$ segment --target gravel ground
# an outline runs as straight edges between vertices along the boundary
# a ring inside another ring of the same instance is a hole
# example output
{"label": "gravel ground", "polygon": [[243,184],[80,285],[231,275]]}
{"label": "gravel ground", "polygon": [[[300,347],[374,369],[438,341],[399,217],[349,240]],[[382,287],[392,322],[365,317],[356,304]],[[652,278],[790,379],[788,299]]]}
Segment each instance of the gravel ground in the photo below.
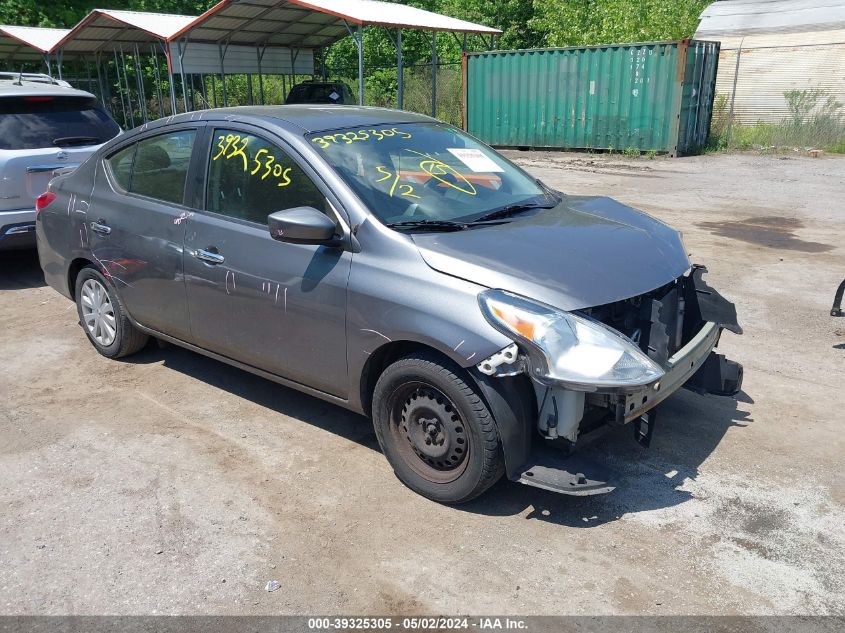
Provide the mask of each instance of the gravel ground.
{"label": "gravel ground", "polygon": [[[511,156],[547,182],[570,193],[610,195],[680,227],[695,261],[709,265],[709,281],[736,302],[745,336],[724,335],[722,350],[745,365],[745,389],[736,400],[679,393],[664,404],[651,450],[640,450],[626,427],[602,439],[587,452],[621,474],[621,489],[607,496],[577,500],[503,481],[483,498],[460,508],[443,507],[412,494],[397,481],[380,453],[368,420],[181,349],[153,347],[121,363],[98,357],[79,328],[73,306],[44,284],[33,254],[0,255],[0,505],[0,614],[292,614],[296,613],[721,614],[845,614],[845,492],[841,419],[845,406],[845,320],[827,317],[835,287],[845,274],[845,159],[739,155],[649,160],[579,154],[512,152]],[[270,579],[280,583],[279,591],[264,591]]]}

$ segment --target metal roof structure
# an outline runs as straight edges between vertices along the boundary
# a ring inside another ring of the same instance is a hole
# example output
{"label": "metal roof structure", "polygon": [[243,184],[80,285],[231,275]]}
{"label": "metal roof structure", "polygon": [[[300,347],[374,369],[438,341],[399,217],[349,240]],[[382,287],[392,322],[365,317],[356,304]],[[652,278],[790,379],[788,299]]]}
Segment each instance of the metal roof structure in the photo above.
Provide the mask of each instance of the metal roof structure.
{"label": "metal roof structure", "polygon": [[694,38],[699,39],[720,39],[724,37],[738,37],[761,34],[779,34],[837,30],[845,28],[845,0],[723,0],[711,3],[701,14],[701,22]]}
{"label": "metal roof structure", "polygon": [[401,4],[372,0],[251,0],[244,2],[237,0],[223,0],[180,30],[172,38],[186,37],[192,41],[211,43],[254,44],[277,46],[294,46],[300,48],[318,48],[326,46],[350,35],[350,26],[378,26],[394,28],[489,35],[500,34],[500,30],[446,16]]}
{"label": "metal roof structure", "polygon": [[74,54],[95,53],[103,50],[108,46],[127,44],[131,45],[145,43],[166,42],[177,32],[198,18],[191,16],[116,10],[94,9],[54,45],[53,51],[61,51],[63,55]]}
{"label": "metal roof structure", "polygon": [[58,29],[20,26],[0,25],[0,58],[8,62],[41,61],[69,31],[68,29]]}

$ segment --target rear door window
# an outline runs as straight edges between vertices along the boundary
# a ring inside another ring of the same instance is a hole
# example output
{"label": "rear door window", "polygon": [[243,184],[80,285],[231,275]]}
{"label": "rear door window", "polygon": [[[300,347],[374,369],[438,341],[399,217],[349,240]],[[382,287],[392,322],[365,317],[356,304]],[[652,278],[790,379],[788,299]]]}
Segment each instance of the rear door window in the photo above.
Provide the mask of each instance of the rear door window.
{"label": "rear door window", "polygon": [[[138,142],[134,158],[128,190],[132,193],[179,205],[183,204],[185,187],[196,131],[192,129],[151,137]],[[119,157],[119,152],[109,160]],[[120,179],[112,166],[115,177]]]}
{"label": "rear door window", "polygon": [[129,191],[133,158],[137,144],[133,144],[128,147],[114,154],[106,161],[115,180],[119,187],[125,191]]}
{"label": "rear door window", "polygon": [[119,127],[93,97],[31,96],[0,98],[0,149],[6,150],[99,145],[119,134]]}

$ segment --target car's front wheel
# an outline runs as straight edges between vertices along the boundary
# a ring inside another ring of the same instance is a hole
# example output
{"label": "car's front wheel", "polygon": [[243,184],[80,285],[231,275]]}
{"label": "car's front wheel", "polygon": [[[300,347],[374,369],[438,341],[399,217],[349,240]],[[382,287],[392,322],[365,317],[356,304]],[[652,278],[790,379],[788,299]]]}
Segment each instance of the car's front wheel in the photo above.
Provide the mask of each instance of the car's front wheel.
{"label": "car's front wheel", "polygon": [[89,340],[102,355],[111,358],[120,358],[136,352],[143,348],[148,341],[148,337],[133,326],[128,318],[117,294],[99,270],[90,266],[81,270],[76,279],[75,290],[76,303],[80,322]]}
{"label": "car's front wheel", "polygon": [[402,358],[388,367],[378,379],[373,396],[373,416],[376,433],[382,449],[398,478],[411,489],[428,498],[443,503],[455,504],[468,501],[480,495],[500,479],[504,471],[503,457],[496,425],[491,413],[463,369],[427,353]]}

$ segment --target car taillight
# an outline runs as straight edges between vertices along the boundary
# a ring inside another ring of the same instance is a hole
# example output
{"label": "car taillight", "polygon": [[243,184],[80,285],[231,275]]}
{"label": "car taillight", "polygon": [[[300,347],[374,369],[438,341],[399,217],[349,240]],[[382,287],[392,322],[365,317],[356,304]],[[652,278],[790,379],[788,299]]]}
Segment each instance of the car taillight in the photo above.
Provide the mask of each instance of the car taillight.
{"label": "car taillight", "polygon": [[35,206],[36,214],[51,204],[57,197],[55,193],[51,191],[47,191],[38,196],[35,201]]}

